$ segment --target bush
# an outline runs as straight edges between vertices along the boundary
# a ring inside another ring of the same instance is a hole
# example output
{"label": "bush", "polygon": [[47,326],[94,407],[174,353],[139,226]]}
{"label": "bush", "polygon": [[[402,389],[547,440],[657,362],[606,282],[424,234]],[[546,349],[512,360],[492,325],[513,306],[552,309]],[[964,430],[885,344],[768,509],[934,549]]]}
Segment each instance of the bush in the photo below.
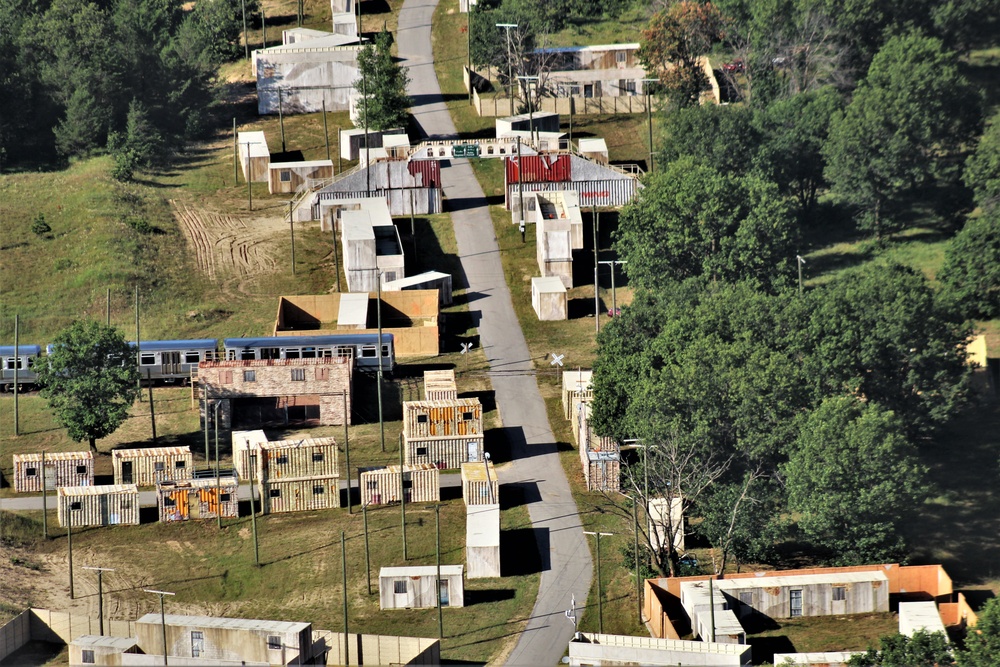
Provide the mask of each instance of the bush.
{"label": "bush", "polygon": [[33,233],[40,237],[46,237],[51,232],[51,228],[47,223],[43,214],[39,213],[33,221],[31,229]]}

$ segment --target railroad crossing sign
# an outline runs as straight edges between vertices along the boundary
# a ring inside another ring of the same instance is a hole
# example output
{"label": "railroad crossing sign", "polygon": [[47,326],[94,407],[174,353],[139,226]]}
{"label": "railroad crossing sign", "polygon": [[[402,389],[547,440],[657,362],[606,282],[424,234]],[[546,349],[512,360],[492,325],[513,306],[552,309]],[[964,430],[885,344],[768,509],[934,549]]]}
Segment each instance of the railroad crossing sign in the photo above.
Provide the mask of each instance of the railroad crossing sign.
{"label": "railroad crossing sign", "polygon": [[452,156],[456,158],[478,158],[480,155],[480,147],[475,144],[457,144],[453,146]]}
{"label": "railroad crossing sign", "polygon": [[468,343],[461,343],[461,354],[464,355],[470,352],[474,348],[474,343],[470,342]]}
{"label": "railroad crossing sign", "polygon": [[554,354],[556,353],[551,353],[552,359],[550,365],[562,367],[564,365],[563,360],[566,355],[564,354],[560,355]]}

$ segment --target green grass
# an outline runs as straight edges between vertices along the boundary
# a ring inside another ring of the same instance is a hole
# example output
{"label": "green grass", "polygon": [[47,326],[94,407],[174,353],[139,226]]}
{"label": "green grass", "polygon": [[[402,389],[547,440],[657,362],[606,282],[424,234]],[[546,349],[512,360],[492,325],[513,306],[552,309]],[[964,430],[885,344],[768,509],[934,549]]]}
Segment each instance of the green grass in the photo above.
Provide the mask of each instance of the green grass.
{"label": "green grass", "polygon": [[864,650],[871,646],[878,646],[880,637],[898,632],[898,616],[893,613],[874,613],[857,615],[810,617],[790,619],[778,619],[768,622],[772,627],[753,634],[748,633],[748,641],[753,647],[754,663],[770,661],[776,652],[817,652],[851,650]]}

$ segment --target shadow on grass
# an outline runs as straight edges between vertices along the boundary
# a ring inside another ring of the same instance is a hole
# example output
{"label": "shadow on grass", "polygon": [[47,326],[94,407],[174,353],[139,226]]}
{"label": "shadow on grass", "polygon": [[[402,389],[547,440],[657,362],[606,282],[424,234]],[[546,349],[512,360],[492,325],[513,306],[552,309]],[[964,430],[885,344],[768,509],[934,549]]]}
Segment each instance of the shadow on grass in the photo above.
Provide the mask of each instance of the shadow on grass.
{"label": "shadow on grass", "polygon": [[525,575],[543,572],[551,568],[549,556],[550,544],[549,528],[521,528],[502,531],[501,540],[501,575],[505,577]]}
{"label": "shadow on grass", "polygon": [[466,590],[464,594],[464,601],[465,607],[481,604],[489,604],[514,599],[515,593],[515,589],[488,589],[484,590]]}
{"label": "shadow on grass", "polygon": [[795,647],[787,636],[769,636],[767,637],[748,637],[747,642],[752,648],[753,661],[757,664],[773,662],[775,653],[795,653]]}

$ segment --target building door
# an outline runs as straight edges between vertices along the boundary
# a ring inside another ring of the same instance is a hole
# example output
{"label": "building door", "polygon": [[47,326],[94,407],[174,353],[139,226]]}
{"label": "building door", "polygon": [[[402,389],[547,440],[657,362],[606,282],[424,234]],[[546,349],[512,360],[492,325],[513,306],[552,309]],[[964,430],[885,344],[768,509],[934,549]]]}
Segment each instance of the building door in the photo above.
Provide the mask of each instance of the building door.
{"label": "building door", "polygon": [[174,377],[182,374],[181,367],[181,352],[163,352],[161,355],[161,372],[163,377]]}
{"label": "building door", "polygon": [[43,476],[45,488],[47,490],[55,490],[57,487],[56,470],[54,466],[45,465],[43,472]]}
{"label": "building door", "polygon": [[408,579],[395,579],[393,582],[393,593],[394,591],[393,608],[399,609],[411,607],[412,605],[408,592]]}
{"label": "building door", "polygon": [[133,461],[123,461],[121,465],[121,484],[133,484]]}
{"label": "building door", "polygon": [[186,493],[186,501],[188,505],[189,514],[189,518],[193,519],[197,519],[201,518],[201,494],[195,490],[191,490]]}
{"label": "building door", "polygon": [[438,581],[440,604],[443,608],[449,606],[450,601],[449,594],[449,587],[447,578]]}
{"label": "building door", "polygon": [[476,441],[468,441],[467,445],[468,451],[468,462],[479,462],[478,449],[478,445]]}
{"label": "building door", "polygon": [[802,616],[802,589],[797,590],[790,590],[789,594],[790,596],[790,617],[798,617]]}

